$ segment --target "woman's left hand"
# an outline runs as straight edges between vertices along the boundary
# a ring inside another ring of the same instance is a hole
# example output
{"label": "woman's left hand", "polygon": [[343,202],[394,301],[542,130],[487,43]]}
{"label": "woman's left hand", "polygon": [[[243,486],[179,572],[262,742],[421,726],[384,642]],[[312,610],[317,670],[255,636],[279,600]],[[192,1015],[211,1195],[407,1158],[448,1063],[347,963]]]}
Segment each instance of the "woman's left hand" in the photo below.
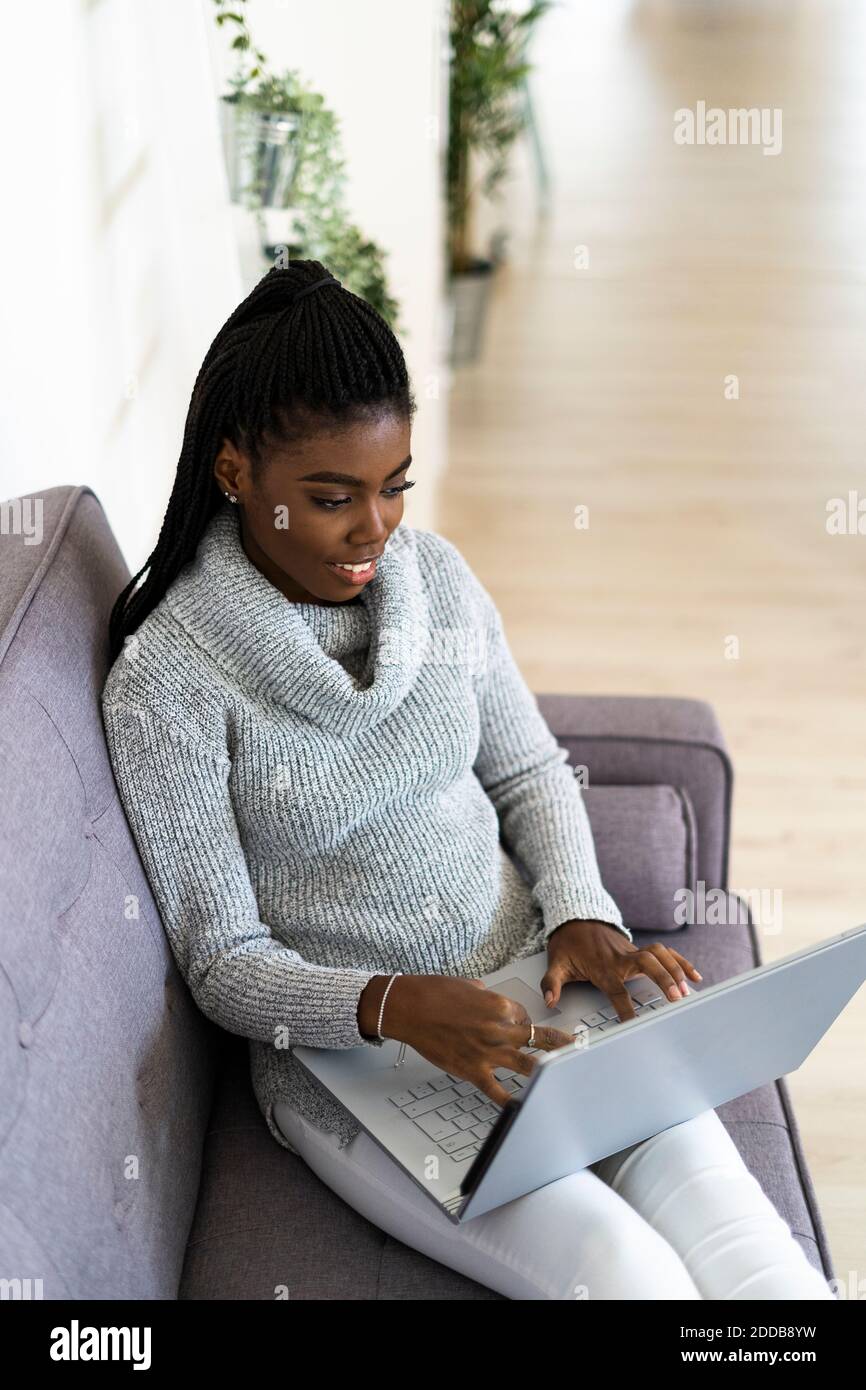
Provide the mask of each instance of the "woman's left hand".
{"label": "woman's left hand", "polygon": [[625,980],[641,975],[649,976],[669,999],[677,1000],[690,992],[686,983],[686,972],[696,981],[702,978],[699,972],[682,954],[666,944],[655,942],[644,948],[638,948],[613,925],[595,920],[572,919],[558,926],[547,941],[548,969],[541,981],[541,990],[549,1007],[558,1004],[562,985],[572,981],[590,982],[606,994],[617,1011],[621,1022],[636,1016],[631,997],[624,984]]}

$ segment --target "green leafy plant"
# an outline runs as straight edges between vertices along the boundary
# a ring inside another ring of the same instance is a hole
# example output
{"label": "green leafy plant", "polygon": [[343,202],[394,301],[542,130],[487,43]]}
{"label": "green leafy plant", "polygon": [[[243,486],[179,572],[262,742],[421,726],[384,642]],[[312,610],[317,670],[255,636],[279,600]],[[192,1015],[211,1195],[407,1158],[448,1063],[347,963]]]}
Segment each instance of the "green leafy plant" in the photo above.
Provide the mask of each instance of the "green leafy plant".
{"label": "green leafy plant", "polygon": [[[246,23],[245,9],[246,0],[234,0],[234,8],[229,8],[229,0],[213,0],[218,12],[215,17],[218,26],[235,25],[238,31],[231,42],[231,48],[237,55],[238,60],[235,74],[227,80],[239,96],[245,90],[250,81],[265,71],[267,60],[262,52],[254,48],[249,30]],[[248,66],[252,54],[252,67]]]}
{"label": "green leafy plant", "polygon": [[[237,70],[228,83],[232,89],[225,100],[246,112],[290,113],[299,119],[295,136],[297,157],[291,192],[293,208],[285,255],[320,260],[346,287],[372,305],[397,333],[404,331],[399,321],[399,304],[388,292],[384,263],[385,253],[352,222],[347,214],[345,161],[342,155],[339,120],[317,92],[303,82],[297,70],[269,73],[265,55],[253,46],[243,8],[247,0],[213,0],[218,10],[216,21],[220,26],[231,24],[238,30],[230,45],[238,54]],[[244,195],[244,204],[256,214],[261,235],[266,240],[257,175]],[[283,252],[273,247],[278,262]]]}
{"label": "green leafy plant", "polygon": [[[448,260],[452,275],[472,267],[472,216],[476,194],[495,195],[507,170],[510,150],[525,122],[518,92],[531,66],[525,57],[528,40],[537,21],[552,7],[552,0],[537,0],[521,12],[516,4],[493,0],[452,0],[450,40],[451,54],[449,108],[449,135],[446,162],[448,246]],[[473,152],[490,157],[487,170],[476,188],[471,185],[471,160]]]}

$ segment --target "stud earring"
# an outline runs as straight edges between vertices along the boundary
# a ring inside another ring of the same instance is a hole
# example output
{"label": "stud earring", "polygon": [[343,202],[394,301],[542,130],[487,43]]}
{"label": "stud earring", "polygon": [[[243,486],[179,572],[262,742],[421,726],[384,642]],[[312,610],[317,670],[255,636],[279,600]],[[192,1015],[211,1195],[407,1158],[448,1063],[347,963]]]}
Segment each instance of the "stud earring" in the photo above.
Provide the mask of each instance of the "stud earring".
{"label": "stud earring", "polygon": [[234,503],[238,503],[238,498],[227,491],[224,490],[224,494],[230,502]]}

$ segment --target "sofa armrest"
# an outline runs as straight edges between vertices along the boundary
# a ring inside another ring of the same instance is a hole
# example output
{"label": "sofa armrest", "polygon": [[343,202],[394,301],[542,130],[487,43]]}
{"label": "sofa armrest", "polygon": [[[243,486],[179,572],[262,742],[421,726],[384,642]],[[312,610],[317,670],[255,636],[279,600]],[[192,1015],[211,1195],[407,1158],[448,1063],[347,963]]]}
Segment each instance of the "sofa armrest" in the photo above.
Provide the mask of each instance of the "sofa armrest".
{"label": "sofa armrest", "polygon": [[537,694],[538,706],[558,742],[568,750],[571,766],[587,768],[586,785],[665,784],[683,789],[694,810],[697,834],[696,874],[708,888],[727,889],[728,863],[733,782],[732,765],[716,714],[708,702],[676,697],[556,694]]}

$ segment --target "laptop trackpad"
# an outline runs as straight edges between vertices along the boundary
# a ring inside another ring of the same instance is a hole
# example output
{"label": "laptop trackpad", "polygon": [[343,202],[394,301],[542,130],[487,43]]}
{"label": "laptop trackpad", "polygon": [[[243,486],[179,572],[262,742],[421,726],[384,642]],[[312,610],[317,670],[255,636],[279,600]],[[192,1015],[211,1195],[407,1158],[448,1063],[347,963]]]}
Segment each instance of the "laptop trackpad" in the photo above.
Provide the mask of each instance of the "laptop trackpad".
{"label": "laptop trackpad", "polygon": [[523,1005],[533,1023],[543,1023],[561,1012],[560,1008],[548,1008],[539,991],[535,990],[519,977],[500,981],[492,986],[488,986],[493,992],[501,994]]}

